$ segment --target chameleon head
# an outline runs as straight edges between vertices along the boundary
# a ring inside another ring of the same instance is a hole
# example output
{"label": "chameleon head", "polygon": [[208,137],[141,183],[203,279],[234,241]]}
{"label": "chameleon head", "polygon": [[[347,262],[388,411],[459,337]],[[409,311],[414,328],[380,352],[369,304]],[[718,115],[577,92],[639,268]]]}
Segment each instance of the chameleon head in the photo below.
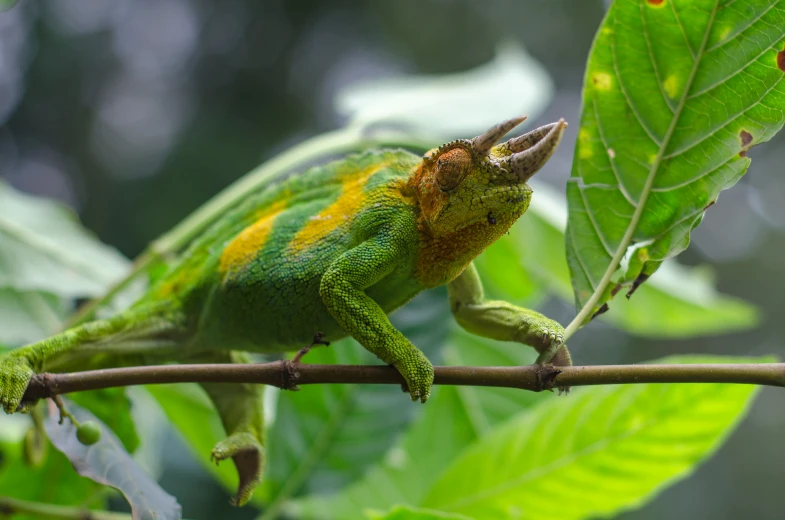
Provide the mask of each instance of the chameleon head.
{"label": "chameleon head", "polygon": [[509,227],[528,207],[532,191],[527,184],[528,179],[542,167],[553,154],[567,125],[563,119],[496,145],[502,137],[526,119],[524,115],[498,124],[476,138],[452,141],[428,152],[420,166],[413,174],[410,180],[419,202],[423,218],[433,233],[450,232],[481,222]]}

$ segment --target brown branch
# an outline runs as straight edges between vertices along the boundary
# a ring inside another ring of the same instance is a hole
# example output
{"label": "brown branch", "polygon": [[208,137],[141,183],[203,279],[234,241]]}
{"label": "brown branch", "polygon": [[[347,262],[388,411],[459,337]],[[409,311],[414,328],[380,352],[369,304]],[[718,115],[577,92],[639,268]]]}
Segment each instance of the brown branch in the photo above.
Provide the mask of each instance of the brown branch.
{"label": "brown branch", "polygon": [[[33,376],[24,397],[25,402],[67,393],[133,385],[192,382],[259,383],[286,389],[296,389],[297,385],[335,383],[374,384],[401,384],[405,382],[395,368],[389,366],[300,364],[285,361],[267,363],[235,365],[227,364],[175,365],[131,367],[58,374],[44,373]],[[640,383],[735,383],[785,387],[785,363],[761,364],[615,365],[563,367],[540,366],[492,367],[445,366],[435,367],[435,384],[448,385],[506,387],[534,391],[550,390],[555,387]]]}

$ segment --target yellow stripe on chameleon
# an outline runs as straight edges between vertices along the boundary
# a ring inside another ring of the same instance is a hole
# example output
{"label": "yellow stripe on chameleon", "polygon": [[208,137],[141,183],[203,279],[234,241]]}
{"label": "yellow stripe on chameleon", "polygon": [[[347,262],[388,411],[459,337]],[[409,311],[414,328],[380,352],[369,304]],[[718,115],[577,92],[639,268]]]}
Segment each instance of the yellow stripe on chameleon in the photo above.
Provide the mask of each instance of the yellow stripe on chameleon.
{"label": "yellow stripe on chameleon", "polygon": [[241,268],[256,258],[256,254],[262,249],[272,228],[273,219],[286,207],[287,201],[283,200],[275,203],[261,212],[256,221],[241,232],[226,246],[221,256],[219,264],[219,273],[224,274],[235,268]]}
{"label": "yellow stripe on chameleon", "polygon": [[295,254],[308,249],[341,225],[348,222],[363,207],[365,200],[363,189],[369,178],[388,164],[382,163],[372,165],[365,169],[347,176],[342,182],[340,196],[329,206],[316,215],[311,217],[308,223],[293,237],[289,247]]}

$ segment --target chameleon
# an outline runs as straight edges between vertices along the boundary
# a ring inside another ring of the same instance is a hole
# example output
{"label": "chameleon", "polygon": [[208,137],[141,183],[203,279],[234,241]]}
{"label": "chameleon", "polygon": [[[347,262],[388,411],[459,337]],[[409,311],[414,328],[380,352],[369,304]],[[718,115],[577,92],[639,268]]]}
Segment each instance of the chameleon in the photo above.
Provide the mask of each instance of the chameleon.
{"label": "chameleon", "polygon": [[[349,335],[384,362],[398,369],[412,400],[424,402],[429,398],[435,373],[429,359],[389,322],[388,315],[424,290],[447,284],[450,307],[459,325],[478,336],[530,345],[540,352],[556,347],[552,365],[571,365],[561,325],[539,313],[502,301],[487,300],[473,259],[502,235],[528,208],[533,191],[526,181],[553,155],[567,125],[564,119],[496,144],[526,118],[518,117],[499,123],[475,138],[451,141],[420,156],[398,149],[371,150],[318,166],[266,186],[218,218],[129,309],[106,319],[91,321],[44,340],[6,353],[0,360],[0,404],[6,412],[29,411],[32,405],[21,400],[34,373],[170,362],[250,363],[248,352],[275,353],[299,349],[317,337],[333,341]],[[265,465],[262,385],[203,383],[203,387],[221,418],[227,437],[215,446],[211,455],[216,462],[232,458],[240,477],[234,505],[246,504],[262,477]]]}

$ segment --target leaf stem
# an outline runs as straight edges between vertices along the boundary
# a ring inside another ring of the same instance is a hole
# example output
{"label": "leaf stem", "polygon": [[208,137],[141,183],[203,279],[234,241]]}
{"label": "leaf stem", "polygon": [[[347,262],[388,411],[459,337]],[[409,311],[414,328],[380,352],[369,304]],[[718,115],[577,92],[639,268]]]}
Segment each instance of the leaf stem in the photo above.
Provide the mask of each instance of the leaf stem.
{"label": "leaf stem", "polygon": [[40,503],[16,499],[8,497],[0,497],[0,515],[28,514],[40,518],[74,520],[132,520],[132,516],[128,514],[103,511],[90,510],[85,508]]}
{"label": "leaf stem", "polygon": [[[289,389],[301,384],[400,384],[405,381],[394,368],[389,366],[293,364],[285,360],[260,364],[216,364],[152,366],[130,367],[57,374],[45,373],[34,375],[26,391],[22,401],[31,401],[67,393],[133,385],[195,382],[232,383],[258,383]],[[490,366],[482,367],[460,366],[435,366],[435,384],[442,385],[505,387],[533,391],[541,391],[559,387],[617,384],[656,383],[733,383],[785,387],[785,363],[760,363],[756,364],[658,364],[557,367],[536,365],[522,366]]]}

